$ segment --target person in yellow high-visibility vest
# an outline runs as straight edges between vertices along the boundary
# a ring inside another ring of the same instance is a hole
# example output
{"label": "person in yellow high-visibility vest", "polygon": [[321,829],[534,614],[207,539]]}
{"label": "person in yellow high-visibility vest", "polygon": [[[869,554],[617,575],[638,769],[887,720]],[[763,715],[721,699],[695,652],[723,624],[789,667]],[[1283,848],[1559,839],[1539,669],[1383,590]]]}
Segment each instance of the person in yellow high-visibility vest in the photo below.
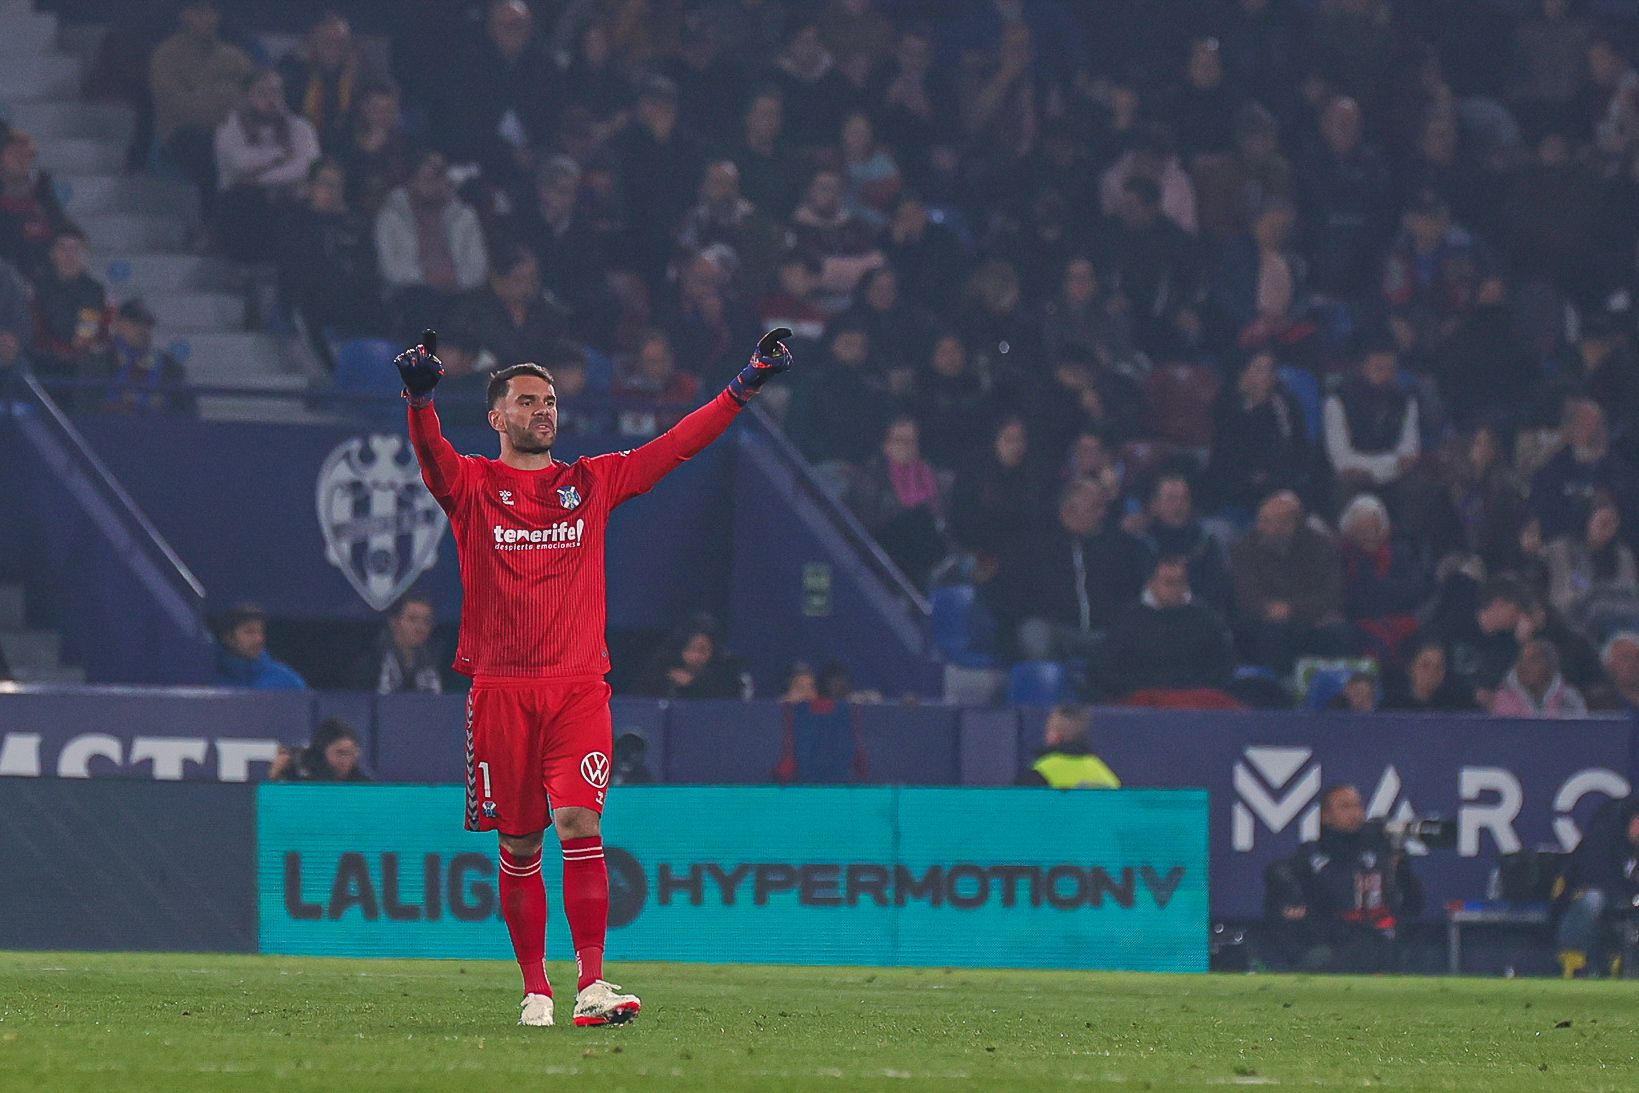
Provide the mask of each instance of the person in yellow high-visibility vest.
{"label": "person in yellow high-visibility vest", "polygon": [[1034,763],[1018,777],[1015,784],[1023,786],[1041,786],[1060,789],[1119,789],[1120,780],[1107,764],[1091,752],[1089,742],[1091,715],[1087,707],[1063,703],[1049,713],[1045,728],[1044,748]]}

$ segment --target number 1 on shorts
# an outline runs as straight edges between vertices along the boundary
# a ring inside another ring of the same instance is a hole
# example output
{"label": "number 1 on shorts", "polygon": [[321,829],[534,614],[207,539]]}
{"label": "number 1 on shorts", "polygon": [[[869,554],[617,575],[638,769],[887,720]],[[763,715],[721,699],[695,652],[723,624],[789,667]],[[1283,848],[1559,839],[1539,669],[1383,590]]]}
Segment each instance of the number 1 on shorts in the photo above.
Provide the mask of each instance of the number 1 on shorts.
{"label": "number 1 on shorts", "polygon": [[482,773],[483,783],[483,796],[487,799],[492,796],[491,787],[490,765],[488,761],[483,761],[476,764]]}

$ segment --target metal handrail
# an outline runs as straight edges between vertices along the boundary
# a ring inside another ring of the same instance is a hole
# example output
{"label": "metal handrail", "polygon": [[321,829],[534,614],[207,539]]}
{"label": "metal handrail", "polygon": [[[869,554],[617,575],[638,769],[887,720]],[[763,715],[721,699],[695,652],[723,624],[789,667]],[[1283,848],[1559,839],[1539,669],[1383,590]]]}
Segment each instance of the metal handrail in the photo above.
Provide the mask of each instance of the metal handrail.
{"label": "metal handrail", "polygon": [[931,604],[887,554],[853,513],[827,489],[809,463],[764,406],[753,403],[749,408],[750,416],[765,437],[776,449],[837,526],[879,574],[888,581],[894,591],[909,601],[924,619],[931,617]]}
{"label": "metal handrail", "polygon": [[120,511],[129,525],[137,530],[159,560],[164,562],[162,568],[202,617],[207,596],[202,584],[89,445],[34,375],[23,371],[19,379],[49,423]]}

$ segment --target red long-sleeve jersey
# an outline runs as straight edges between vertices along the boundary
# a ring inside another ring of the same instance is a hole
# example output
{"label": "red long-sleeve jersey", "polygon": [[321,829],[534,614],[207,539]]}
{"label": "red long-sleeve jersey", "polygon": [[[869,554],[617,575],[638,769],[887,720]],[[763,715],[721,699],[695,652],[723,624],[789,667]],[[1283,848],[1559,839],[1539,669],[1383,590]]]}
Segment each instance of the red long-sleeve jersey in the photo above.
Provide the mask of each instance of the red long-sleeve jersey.
{"label": "red long-sleeve jersey", "polygon": [[603,675],[611,669],[606,640],[605,536],[610,512],[618,505],[651,489],[663,476],[706,447],[728,427],[741,406],[726,391],[682,419],[676,426],[637,449],[562,462],[534,471],[518,470],[494,459],[458,454],[443,434],[432,405],[409,409],[409,431],[425,484],[447,514],[455,537],[464,598],[454,669],[469,676],[497,678],[548,678]]}

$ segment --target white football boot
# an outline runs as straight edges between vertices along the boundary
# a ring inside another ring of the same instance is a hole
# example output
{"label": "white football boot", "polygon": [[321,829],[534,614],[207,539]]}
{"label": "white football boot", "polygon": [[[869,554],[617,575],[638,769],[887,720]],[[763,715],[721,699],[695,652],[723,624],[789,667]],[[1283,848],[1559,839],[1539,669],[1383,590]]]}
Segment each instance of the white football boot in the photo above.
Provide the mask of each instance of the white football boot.
{"label": "white football boot", "polygon": [[525,995],[521,1004],[521,1015],[518,1023],[523,1026],[550,1027],[554,1025],[554,1001],[552,996],[532,993]]}
{"label": "white football boot", "polygon": [[619,986],[600,979],[593,982],[578,992],[573,1014],[574,1024],[579,1027],[599,1026],[625,1023],[636,1017],[641,1009],[641,1002],[636,996],[622,993]]}

